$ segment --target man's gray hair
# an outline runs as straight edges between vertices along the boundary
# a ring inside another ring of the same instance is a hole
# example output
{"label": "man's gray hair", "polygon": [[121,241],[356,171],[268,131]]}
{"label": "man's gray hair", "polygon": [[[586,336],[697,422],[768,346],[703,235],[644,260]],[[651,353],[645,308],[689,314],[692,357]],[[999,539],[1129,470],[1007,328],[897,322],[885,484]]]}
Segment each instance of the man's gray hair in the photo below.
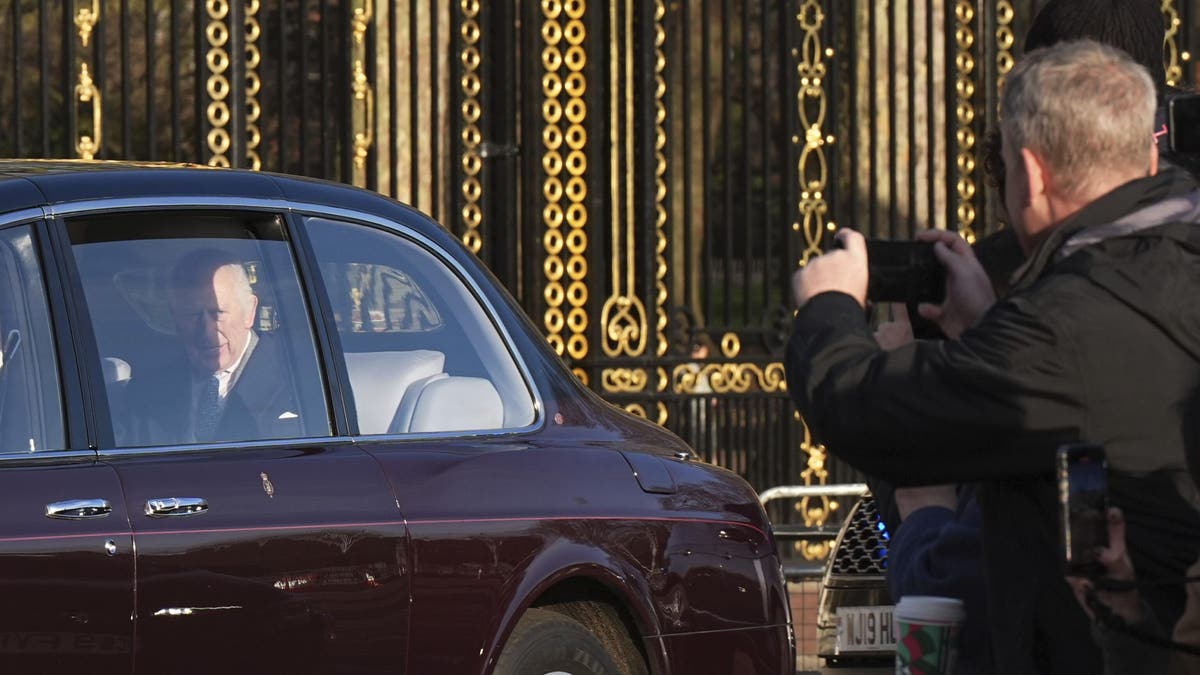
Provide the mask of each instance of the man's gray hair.
{"label": "man's gray hair", "polygon": [[173,289],[180,290],[199,288],[211,285],[214,275],[221,269],[228,269],[235,274],[234,283],[237,300],[244,310],[249,311],[253,308],[254,293],[247,272],[241,261],[230,253],[219,249],[199,249],[185,256],[174,269],[171,275],[171,284]]}
{"label": "man's gray hair", "polygon": [[1156,90],[1147,70],[1122,51],[1087,39],[1032,51],[1021,58],[1007,77],[1001,104],[1001,129],[1012,149],[1027,148],[1037,153],[1053,174],[1056,188],[1073,197],[1095,177],[1106,175],[1142,175],[1149,170],[1150,147],[1153,143]]}

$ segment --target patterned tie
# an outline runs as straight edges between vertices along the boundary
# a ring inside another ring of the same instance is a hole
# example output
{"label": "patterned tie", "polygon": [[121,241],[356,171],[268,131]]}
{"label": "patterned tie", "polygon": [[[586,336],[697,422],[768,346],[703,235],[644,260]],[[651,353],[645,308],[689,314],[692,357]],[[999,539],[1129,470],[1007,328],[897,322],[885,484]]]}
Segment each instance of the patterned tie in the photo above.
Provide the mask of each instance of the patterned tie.
{"label": "patterned tie", "polygon": [[212,440],[220,417],[219,382],[216,375],[208,378],[199,394],[196,411],[195,424],[196,439],[199,443]]}

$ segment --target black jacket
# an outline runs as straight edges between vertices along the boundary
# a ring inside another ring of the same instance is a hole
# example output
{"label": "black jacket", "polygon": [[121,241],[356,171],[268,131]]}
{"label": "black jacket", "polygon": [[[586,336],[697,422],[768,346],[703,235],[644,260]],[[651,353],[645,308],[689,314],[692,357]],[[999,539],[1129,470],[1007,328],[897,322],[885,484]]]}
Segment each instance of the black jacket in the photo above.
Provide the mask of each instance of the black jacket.
{"label": "black jacket", "polygon": [[[245,366],[225,400],[224,409],[216,428],[214,441],[245,441],[299,437],[303,435],[302,420],[280,345],[273,335],[263,335],[249,354]],[[191,374],[181,354],[174,362],[174,367],[152,368],[143,378],[135,374],[129,386],[133,421],[128,445],[170,445],[196,442],[191,436],[192,393]]]}
{"label": "black jacket", "polygon": [[[978,325],[956,341],[918,342],[888,353],[878,349],[862,309],[847,294],[829,293],[814,297],[797,315],[787,357],[788,389],[816,437],[836,455],[865,472],[899,484],[980,481],[991,626],[997,672],[1099,672],[1099,665],[1085,618],[1062,579],[1057,546],[1056,498],[1052,480],[1054,451],[1060,444],[1083,439],[1105,444],[1113,471],[1111,500],[1127,512],[1135,565],[1144,578],[1180,577],[1200,549],[1200,520],[1172,487],[1173,473],[1185,470],[1189,451],[1200,460],[1200,438],[1190,422],[1200,401],[1200,226],[1200,193],[1189,176],[1174,170],[1120,186],[1057,227],[1033,255],[1005,299],[997,303]],[[1177,586],[1150,600],[1167,624],[1181,611],[1182,590]]]}

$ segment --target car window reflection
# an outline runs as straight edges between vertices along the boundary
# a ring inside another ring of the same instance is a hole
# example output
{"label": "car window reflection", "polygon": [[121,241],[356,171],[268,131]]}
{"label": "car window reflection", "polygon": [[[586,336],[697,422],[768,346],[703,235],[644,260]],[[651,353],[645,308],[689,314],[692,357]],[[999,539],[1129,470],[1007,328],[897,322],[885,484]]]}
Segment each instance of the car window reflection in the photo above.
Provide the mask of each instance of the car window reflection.
{"label": "car window reflection", "polygon": [[68,223],[104,375],[114,438],[118,447],[130,447],[284,439],[329,435],[330,427],[311,328],[288,242],[284,240],[281,221],[274,217],[171,214],[169,222],[162,216],[140,214],[135,217],[93,217]]}
{"label": "car window reflection", "polygon": [[366,226],[320,218],[309,218],[306,223],[338,330],[360,435],[502,430],[532,425],[535,414],[530,390],[487,311],[457,275],[430,252],[401,236]]}
{"label": "car window reflection", "polygon": [[0,232],[0,453],[22,453],[64,449],[65,441],[58,373],[43,280],[34,252],[29,227],[22,226]]}

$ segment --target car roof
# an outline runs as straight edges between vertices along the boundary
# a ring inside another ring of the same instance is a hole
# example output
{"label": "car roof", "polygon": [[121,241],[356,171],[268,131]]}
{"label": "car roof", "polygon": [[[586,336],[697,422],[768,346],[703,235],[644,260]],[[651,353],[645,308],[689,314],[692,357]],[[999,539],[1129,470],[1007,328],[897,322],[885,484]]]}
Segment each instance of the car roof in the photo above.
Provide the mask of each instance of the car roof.
{"label": "car roof", "polygon": [[220,197],[289,201],[367,212],[394,219],[401,219],[425,234],[440,239],[445,232],[420,212],[374,192],[324,180],[237,169],[216,168],[201,165],[147,162],[80,160],[0,159],[0,213],[86,201],[134,199],[152,197],[179,197],[184,204],[189,197],[205,198]]}

